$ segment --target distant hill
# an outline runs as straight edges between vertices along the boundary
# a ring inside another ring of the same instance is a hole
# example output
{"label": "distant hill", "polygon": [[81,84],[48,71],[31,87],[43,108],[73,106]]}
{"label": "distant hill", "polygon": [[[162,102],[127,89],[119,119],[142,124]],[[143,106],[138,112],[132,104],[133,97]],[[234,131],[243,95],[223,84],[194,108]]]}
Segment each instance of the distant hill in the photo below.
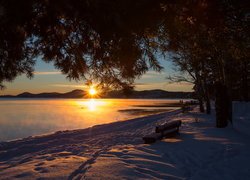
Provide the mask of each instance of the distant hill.
{"label": "distant hill", "polygon": [[[135,98],[142,99],[153,98],[151,99],[160,98],[192,98],[194,93],[190,92],[171,92],[157,89],[155,90],[133,91],[132,92],[132,93],[128,95],[124,95],[123,91],[111,91],[102,96],[102,98]],[[27,92],[22,93],[15,96],[10,95],[6,95],[0,96],[0,98],[85,98],[87,94],[87,92],[82,90],[75,90],[65,93],[52,92],[48,93],[43,93],[35,94]]]}
{"label": "distant hill", "polygon": [[86,92],[82,90],[73,90],[73,91],[65,93],[52,92],[48,93],[43,93],[35,94],[27,92],[22,93],[15,96],[8,95],[0,96],[0,97],[9,98],[83,98],[86,94]]}
{"label": "distant hill", "polygon": [[139,91],[134,91],[129,95],[125,96],[123,92],[121,91],[112,91],[106,94],[108,95],[104,96],[107,98],[136,98],[140,99],[153,98],[151,99],[160,98],[193,98],[193,92],[171,92],[163,90],[157,89],[153,90],[149,90]]}

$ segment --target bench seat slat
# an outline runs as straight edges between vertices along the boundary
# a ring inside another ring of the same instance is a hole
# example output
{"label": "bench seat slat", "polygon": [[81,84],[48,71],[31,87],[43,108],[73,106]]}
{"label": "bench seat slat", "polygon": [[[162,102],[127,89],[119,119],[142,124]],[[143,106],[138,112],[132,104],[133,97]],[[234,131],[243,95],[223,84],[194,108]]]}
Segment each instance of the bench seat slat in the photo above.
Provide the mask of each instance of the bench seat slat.
{"label": "bench seat slat", "polygon": [[156,132],[143,137],[144,143],[146,143],[148,144],[156,142],[158,140],[163,138],[164,137],[169,137],[177,133],[178,133],[180,125],[181,125],[181,121],[180,120],[176,121],[168,122],[162,125],[156,126],[155,131]]}
{"label": "bench seat slat", "polygon": [[175,128],[177,127],[178,129],[181,124],[181,122],[179,119],[178,121],[174,121],[165,123],[166,124],[156,126],[155,131],[157,133],[163,132],[163,131]]}

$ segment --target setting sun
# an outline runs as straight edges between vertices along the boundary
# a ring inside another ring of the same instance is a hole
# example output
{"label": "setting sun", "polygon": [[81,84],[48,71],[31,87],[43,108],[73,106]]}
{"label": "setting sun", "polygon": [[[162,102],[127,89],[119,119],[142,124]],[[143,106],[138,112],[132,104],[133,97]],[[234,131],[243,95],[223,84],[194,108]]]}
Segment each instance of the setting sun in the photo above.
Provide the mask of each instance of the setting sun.
{"label": "setting sun", "polygon": [[89,89],[89,94],[92,96],[96,95],[97,93],[96,89],[92,87]]}

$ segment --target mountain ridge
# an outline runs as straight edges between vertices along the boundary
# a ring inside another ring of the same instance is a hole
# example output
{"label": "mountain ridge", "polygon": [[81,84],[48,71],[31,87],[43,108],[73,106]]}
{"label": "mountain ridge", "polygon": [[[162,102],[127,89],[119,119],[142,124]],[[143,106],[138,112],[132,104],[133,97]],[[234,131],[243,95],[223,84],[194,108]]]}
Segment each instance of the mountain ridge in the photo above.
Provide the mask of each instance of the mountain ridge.
{"label": "mountain ridge", "polygon": [[[138,99],[157,98],[193,98],[193,92],[184,92],[178,91],[180,92],[175,92],[167,91],[159,89],[152,89],[154,90],[133,91],[132,90],[130,94],[126,95],[120,90],[116,90],[110,91],[100,97],[103,98],[134,98]],[[69,92],[64,93],[52,92],[48,92],[40,93],[36,94],[28,92],[24,92],[17,95],[1,95],[0,98],[87,98],[87,92],[83,90],[77,89],[76,89]]]}

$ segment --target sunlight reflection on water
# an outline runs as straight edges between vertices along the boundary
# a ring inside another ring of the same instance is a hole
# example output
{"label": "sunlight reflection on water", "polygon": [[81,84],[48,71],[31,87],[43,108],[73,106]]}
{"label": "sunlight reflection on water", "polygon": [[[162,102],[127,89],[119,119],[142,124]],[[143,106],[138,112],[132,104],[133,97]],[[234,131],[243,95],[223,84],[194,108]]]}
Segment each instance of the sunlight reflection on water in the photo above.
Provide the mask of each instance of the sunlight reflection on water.
{"label": "sunlight reflection on water", "polygon": [[86,101],[78,101],[77,103],[92,112],[95,111],[101,111],[102,106],[103,106],[107,105],[106,106],[110,103],[109,101],[105,101],[100,99],[90,99]]}
{"label": "sunlight reflection on water", "polygon": [[[129,119],[141,116],[144,114],[128,113],[131,111],[122,111],[129,109],[151,109],[147,107],[134,107],[137,105],[147,105],[163,103],[176,102],[176,100],[146,100],[124,99],[0,99],[0,110],[1,114],[0,119],[0,141],[25,137],[38,134],[43,134],[61,130],[79,129],[93,126],[94,125],[107,123]],[[157,109],[161,109],[158,106]]]}

